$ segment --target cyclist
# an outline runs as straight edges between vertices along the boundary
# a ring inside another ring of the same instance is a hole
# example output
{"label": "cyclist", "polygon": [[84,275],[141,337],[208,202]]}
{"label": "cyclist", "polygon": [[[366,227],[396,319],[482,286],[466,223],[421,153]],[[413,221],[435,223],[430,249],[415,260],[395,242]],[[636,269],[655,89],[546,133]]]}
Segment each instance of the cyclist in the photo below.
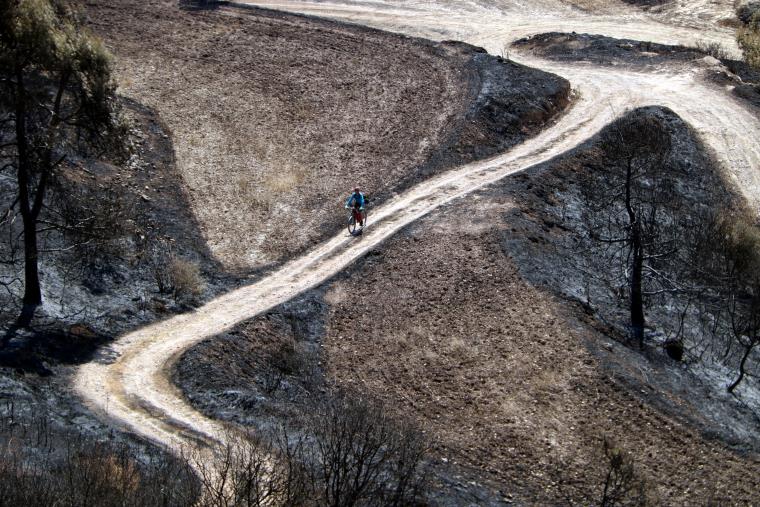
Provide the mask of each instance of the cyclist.
{"label": "cyclist", "polygon": [[346,202],[345,207],[346,209],[353,208],[354,212],[354,217],[359,220],[359,226],[363,228],[364,215],[364,211],[367,199],[361,191],[359,187],[355,187],[353,191],[349,196]]}

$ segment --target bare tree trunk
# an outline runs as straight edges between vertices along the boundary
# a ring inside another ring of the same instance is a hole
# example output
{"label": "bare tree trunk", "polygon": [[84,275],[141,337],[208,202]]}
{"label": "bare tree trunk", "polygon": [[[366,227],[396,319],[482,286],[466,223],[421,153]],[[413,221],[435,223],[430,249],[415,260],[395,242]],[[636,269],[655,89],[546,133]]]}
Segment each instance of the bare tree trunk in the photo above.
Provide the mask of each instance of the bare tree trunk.
{"label": "bare tree trunk", "polygon": [[25,327],[30,324],[36,309],[42,302],[38,268],[38,253],[36,227],[36,220],[25,213],[23,218],[24,234],[24,291],[22,312],[17,322],[18,327]]}
{"label": "bare tree trunk", "polygon": [[643,349],[644,343],[644,333],[645,319],[643,307],[642,284],[643,252],[640,229],[637,222],[634,226],[632,237],[632,248],[633,252],[631,282],[631,297],[630,302],[631,322],[633,337],[637,342],[640,349]]}
{"label": "bare tree trunk", "polygon": [[27,144],[25,95],[23,70],[17,66],[16,73],[16,102],[15,106],[16,122],[16,136],[18,151],[18,186],[20,208],[23,220],[24,250],[24,291],[22,311],[16,323],[16,327],[25,327],[29,325],[33,317],[35,309],[42,303],[38,271],[38,257],[36,221],[39,210],[36,202],[41,200],[44,187],[38,189],[34,205],[30,201],[30,159],[29,148]]}
{"label": "bare tree trunk", "polygon": [[640,349],[643,349],[643,341],[645,320],[643,308],[642,279],[643,259],[644,255],[641,234],[641,223],[632,202],[633,168],[633,159],[629,158],[627,162],[625,194],[625,205],[629,220],[630,234],[630,245],[632,256],[630,290],[630,303],[631,325],[633,337],[637,342]]}
{"label": "bare tree trunk", "polygon": [[746,362],[754,346],[757,342],[756,340],[752,340],[746,347],[745,345],[745,350],[739,366],[739,376],[727,389],[728,393],[732,393],[737,386],[741,383],[745,375],[745,368]]}

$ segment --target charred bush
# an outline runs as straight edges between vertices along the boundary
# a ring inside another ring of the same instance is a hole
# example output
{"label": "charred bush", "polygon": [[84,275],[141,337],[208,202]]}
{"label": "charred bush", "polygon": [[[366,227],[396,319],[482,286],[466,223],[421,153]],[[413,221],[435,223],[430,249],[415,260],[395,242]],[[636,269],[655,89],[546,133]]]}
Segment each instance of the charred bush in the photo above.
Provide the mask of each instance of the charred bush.
{"label": "charred bush", "polygon": [[300,352],[296,343],[292,341],[284,340],[273,345],[271,351],[267,353],[262,372],[260,376],[262,387],[265,393],[270,394],[274,393],[280,386],[283,380],[288,376],[296,376],[303,377],[306,382],[310,381],[307,369],[307,358]]}
{"label": "charred bush", "polygon": [[646,483],[636,474],[634,459],[630,454],[618,447],[608,439],[604,438],[603,447],[606,464],[606,472],[603,485],[603,489],[599,505],[603,507],[642,506],[650,505]]}
{"label": "charred bush", "polygon": [[736,377],[727,389],[731,393],[748,374],[753,364],[753,352],[760,343],[760,228],[749,215],[725,211],[716,215],[712,223],[702,233],[700,261],[704,275],[713,288],[702,303],[703,310],[710,316],[708,320],[714,343],[713,348],[723,347],[723,361],[737,371]]}
{"label": "charred bush", "polygon": [[128,218],[135,215],[134,204],[125,199],[122,192],[110,187],[94,187],[74,184],[64,181],[59,181],[51,194],[51,204],[48,209],[48,216],[40,222],[46,227],[41,230],[58,231],[62,237],[61,244],[66,245],[66,250],[74,253],[85,267],[96,265],[100,262],[123,255],[127,239],[134,233],[133,222]]}
{"label": "charred bush", "polygon": [[413,505],[423,500],[426,485],[425,456],[427,446],[420,432],[390,417],[383,405],[346,393],[337,393],[311,406],[296,430],[287,430],[282,426],[261,435],[245,432],[229,435],[224,446],[214,452],[205,449],[193,452],[192,461],[199,474],[202,492],[200,505],[205,507],[273,505],[277,506],[304,505],[332,506]]}
{"label": "charred bush", "polygon": [[251,432],[228,434],[225,446],[213,451],[205,448],[195,450],[191,459],[199,475],[202,493],[198,505],[202,507],[217,507],[236,506],[247,507],[267,505],[308,505],[310,500],[308,484],[304,467],[296,463],[300,449],[293,444],[288,444],[284,453],[279,456],[279,448],[273,440],[261,438]]}
{"label": "charred bush", "polygon": [[713,41],[697,41],[696,46],[698,50],[719,60],[730,60],[732,55],[730,53],[723,45],[717,42]]}
{"label": "charred bush", "polygon": [[283,341],[277,345],[274,351],[269,354],[269,363],[275,368],[286,375],[295,375],[300,373],[303,367],[304,359],[298,351],[295,343],[291,341]]}
{"label": "charred bush", "polygon": [[308,419],[308,438],[312,443],[310,464],[315,481],[315,487],[325,505],[408,505],[416,503],[424,494],[426,479],[424,459],[426,452],[426,444],[420,433],[412,428],[403,426],[391,417],[380,403],[367,400],[355,394],[340,392],[314,408]]}
{"label": "charred bush", "polygon": [[677,340],[668,340],[663,344],[663,348],[668,356],[672,359],[679,362],[683,360],[684,352],[684,345],[682,340],[675,339]]}
{"label": "charred bush", "polygon": [[177,257],[172,251],[169,242],[161,241],[152,245],[149,261],[157,289],[162,294],[171,294],[176,301],[182,301],[199,297],[205,289],[205,282],[201,274],[198,264],[188,260]]}
{"label": "charred bush", "polygon": [[84,505],[115,506],[124,507],[150,505],[181,506],[192,505],[198,493],[192,473],[183,462],[168,455],[150,451],[137,453],[125,444],[95,442],[81,434],[55,428],[50,418],[44,414],[19,416],[11,407],[0,418],[0,505],[22,505],[31,507],[55,505],[75,507]]}

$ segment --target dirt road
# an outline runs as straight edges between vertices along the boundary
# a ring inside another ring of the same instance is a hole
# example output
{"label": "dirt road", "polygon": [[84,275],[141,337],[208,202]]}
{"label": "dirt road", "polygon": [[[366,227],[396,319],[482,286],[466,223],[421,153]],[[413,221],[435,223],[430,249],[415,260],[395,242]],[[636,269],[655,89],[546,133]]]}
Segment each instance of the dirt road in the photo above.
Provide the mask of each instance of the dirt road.
{"label": "dirt road", "polygon": [[[121,337],[100,359],[80,367],[74,380],[77,391],[91,407],[109,419],[159,443],[175,449],[195,440],[221,441],[224,427],[193,410],[167,378],[170,367],[183,350],[204,338],[219,333],[241,321],[265,311],[328,279],[403,227],[440,206],[495,181],[549,159],[585,141],[615,117],[634,107],[651,104],[666,105],[691,123],[752,205],[757,207],[760,188],[760,148],[752,141],[760,136],[760,122],[722,90],[701,81],[702,67],[664,69],[651,73],[553,63],[510,53],[511,59],[548,70],[569,79],[576,92],[576,103],[556,124],[529,141],[498,157],[459,167],[412,188],[371,212],[370,226],[363,237],[358,239],[340,234],[260,280],[216,299],[198,309]],[[509,43],[518,37],[549,30],[577,30],[665,43],[683,43],[698,39],[718,41],[735,50],[730,31],[713,25],[717,15],[699,18],[699,27],[663,25],[656,14],[644,14],[621,3],[614,18],[608,14],[611,7],[601,2],[575,2],[575,8],[548,1],[487,4],[476,2],[375,2],[368,4],[318,2],[256,2],[262,6],[330,17],[435,39],[461,39],[487,48],[493,54],[509,50]],[[577,8],[580,3],[586,9],[600,9],[601,16]]]}

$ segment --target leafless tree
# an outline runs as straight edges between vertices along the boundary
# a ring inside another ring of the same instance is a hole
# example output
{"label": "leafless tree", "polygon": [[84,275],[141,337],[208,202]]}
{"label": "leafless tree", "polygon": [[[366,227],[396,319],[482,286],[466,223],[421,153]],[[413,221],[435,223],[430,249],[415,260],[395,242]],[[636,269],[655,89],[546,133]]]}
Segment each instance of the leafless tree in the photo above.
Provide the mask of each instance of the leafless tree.
{"label": "leafless tree", "polygon": [[[632,335],[639,347],[643,347],[645,320],[645,297],[679,290],[679,283],[663,267],[667,260],[677,255],[681,238],[681,229],[689,226],[676,220],[672,208],[678,205],[675,199],[674,180],[666,173],[671,169],[667,164],[671,148],[670,135],[662,120],[652,115],[643,114],[635,117],[633,121],[626,118],[617,121],[601,135],[600,152],[604,159],[599,168],[586,175],[582,193],[586,206],[585,220],[591,242],[614,269],[619,268],[626,283]],[[607,274],[612,278],[618,278],[615,274]]]}
{"label": "leafless tree", "polygon": [[725,211],[716,215],[712,224],[704,229],[701,242],[704,253],[700,255],[701,277],[710,288],[711,297],[707,298],[703,302],[712,316],[712,334],[717,341],[725,342],[725,351],[721,354],[723,358],[731,360],[731,349],[738,345],[739,353],[737,378],[726,388],[732,393],[748,374],[749,362],[753,352],[760,342],[760,229],[749,216],[741,213]]}
{"label": "leafless tree", "polygon": [[356,394],[338,393],[316,407],[309,419],[314,444],[312,461],[316,467],[315,477],[321,490],[324,504],[334,507],[360,505],[407,505],[415,502],[424,489],[426,478],[423,458],[426,452],[424,440],[416,430],[401,425],[389,415],[383,405],[367,400]]}
{"label": "leafless tree", "polygon": [[748,360],[754,349],[760,342],[760,284],[756,279],[745,293],[740,296],[735,295],[729,300],[731,320],[731,328],[735,339],[742,349],[741,358],[738,365],[738,376],[727,388],[728,392],[733,392],[748,373]]}
{"label": "leafless tree", "polygon": [[336,507],[413,505],[423,498],[426,484],[425,462],[426,444],[420,433],[390,416],[382,404],[345,392],[337,392],[313,404],[296,429],[288,430],[281,426],[260,435],[253,432],[240,432],[228,435],[226,445],[212,454],[207,447],[193,452],[193,462],[200,475],[202,498],[199,505],[210,507],[275,505],[290,506],[314,505]]}
{"label": "leafless tree", "polygon": [[637,506],[644,506],[648,504],[647,490],[645,482],[637,474],[633,457],[628,453],[611,442],[607,437],[603,439],[603,449],[607,466],[601,499],[599,503],[600,507]]}
{"label": "leafless tree", "polygon": [[38,507],[54,505],[69,507],[91,505],[110,507],[134,507],[150,505],[159,505],[176,507],[193,505],[199,491],[192,471],[185,462],[166,453],[146,448],[138,450],[124,443],[93,441],[92,437],[58,425],[55,417],[41,407],[27,407],[24,402],[0,407],[0,505]]}

